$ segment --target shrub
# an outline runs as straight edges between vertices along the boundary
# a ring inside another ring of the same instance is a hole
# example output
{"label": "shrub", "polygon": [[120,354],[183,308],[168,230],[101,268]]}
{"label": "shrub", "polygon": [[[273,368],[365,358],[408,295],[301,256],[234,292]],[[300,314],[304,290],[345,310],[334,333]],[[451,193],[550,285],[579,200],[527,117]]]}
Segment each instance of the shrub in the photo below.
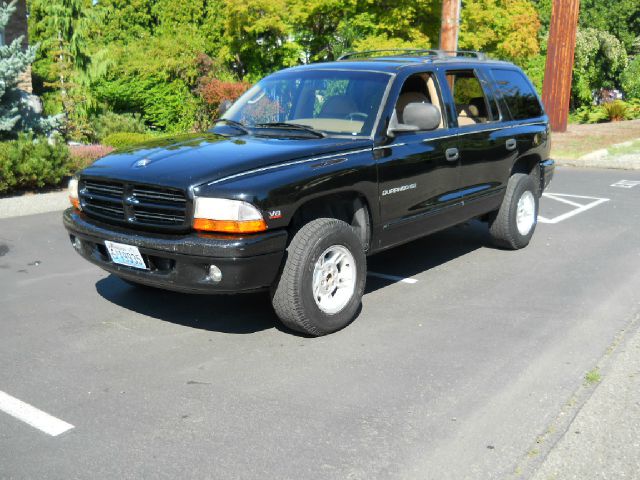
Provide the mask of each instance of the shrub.
{"label": "shrub", "polygon": [[105,145],[118,149],[120,149],[139,144],[157,137],[147,133],[142,133],[122,132],[112,134],[104,138],[102,142]]}
{"label": "shrub", "polygon": [[135,113],[133,114],[128,113],[120,114],[112,112],[107,112],[96,117],[92,120],[91,124],[96,140],[101,141],[105,138],[115,133],[147,133],[146,125],[140,115]]}
{"label": "shrub", "polygon": [[77,145],[69,147],[71,159],[71,169],[73,173],[84,168],[92,163],[96,160],[112,152],[115,148],[105,145]]}
{"label": "shrub", "polygon": [[573,123],[589,124],[605,122],[608,118],[602,106],[592,106],[584,106],[579,108],[570,115],[570,121]]}
{"label": "shrub", "polygon": [[30,133],[26,134],[22,133],[17,139],[0,144],[0,192],[3,193],[11,190],[20,189],[40,188],[46,186],[57,186],[70,172],[70,156],[68,148],[59,137],[51,140],[43,136],[37,137]]}
{"label": "shrub", "polygon": [[615,100],[615,101],[604,103],[602,107],[609,121],[621,121],[627,119],[628,109],[628,105],[624,102],[619,100]]}
{"label": "shrub", "polygon": [[640,98],[636,98],[638,99],[633,99],[627,102],[628,108],[628,118],[631,119],[640,119]]}
{"label": "shrub", "polygon": [[640,99],[640,54],[632,60],[624,71],[621,76],[621,81],[622,87],[628,99],[629,98]]}
{"label": "shrub", "polygon": [[243,93],[249,89],[251,85],[245,82],[222,81],[216,78],[210,78],[208,79],[201,79],[198,90],[212,117],[217,117],[220,115],[219,108],[220,104],[226,100],[233,101],[237,100]]}

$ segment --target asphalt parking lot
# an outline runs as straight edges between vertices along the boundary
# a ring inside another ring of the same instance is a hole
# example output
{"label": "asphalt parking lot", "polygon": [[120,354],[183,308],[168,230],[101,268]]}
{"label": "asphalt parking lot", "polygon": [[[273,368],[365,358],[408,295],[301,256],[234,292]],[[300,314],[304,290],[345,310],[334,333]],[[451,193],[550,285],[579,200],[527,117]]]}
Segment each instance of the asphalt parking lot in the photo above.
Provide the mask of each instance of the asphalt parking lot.
{"label": "asphalt parking lot", "polygon": [[0,478],[426,479],[484,479],[517,476],[521,463],[530,460],[537,437],[547,430],[610,345],[640,308],[640,171],[560,169],[541,204],[541,220],[530,247],[515,253],[491,248],[485,225],[471,222],[370,258],[368,287],[359,319],[343,331],[317,339],[298,336],[279,327],[266,296],[205,297],[133,288],[82,260],[71,248],[59,212],[0,219]]}

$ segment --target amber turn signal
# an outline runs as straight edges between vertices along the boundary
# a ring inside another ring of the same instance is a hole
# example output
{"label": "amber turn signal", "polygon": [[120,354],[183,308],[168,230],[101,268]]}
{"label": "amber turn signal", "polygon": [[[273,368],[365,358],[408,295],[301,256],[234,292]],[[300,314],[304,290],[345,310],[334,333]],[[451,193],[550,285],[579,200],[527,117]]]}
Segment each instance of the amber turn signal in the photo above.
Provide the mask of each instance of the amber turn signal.
{"label": "amber turn signal", "polygon": [[222,220],[216,220],[200,218],[194,218],[193,227],[196,230],[203,231],[227,233],[255,233],[267,230],[267,226],[265,220],[250,220],[244,221]]}

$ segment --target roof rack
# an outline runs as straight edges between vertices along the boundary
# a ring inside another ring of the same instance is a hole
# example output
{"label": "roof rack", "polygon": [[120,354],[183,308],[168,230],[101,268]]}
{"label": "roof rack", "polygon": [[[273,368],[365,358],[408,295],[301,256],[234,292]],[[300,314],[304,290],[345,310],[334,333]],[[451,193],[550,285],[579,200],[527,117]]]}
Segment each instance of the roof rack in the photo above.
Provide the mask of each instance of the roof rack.
{"label": "roof rack", "polygon": [[481,52],[468,50],[445,50],[423,49],[384,49],[380,50],[370,50],[355,52],[351,52],[344,54],[337,59],[340,61],[363,56],[384,56],[374,54],[392,53],[396,56],[427,56],[442,59],[454,57],[471,57],[476,58],[479,60],[486,60],[487,58],[485,54]]}

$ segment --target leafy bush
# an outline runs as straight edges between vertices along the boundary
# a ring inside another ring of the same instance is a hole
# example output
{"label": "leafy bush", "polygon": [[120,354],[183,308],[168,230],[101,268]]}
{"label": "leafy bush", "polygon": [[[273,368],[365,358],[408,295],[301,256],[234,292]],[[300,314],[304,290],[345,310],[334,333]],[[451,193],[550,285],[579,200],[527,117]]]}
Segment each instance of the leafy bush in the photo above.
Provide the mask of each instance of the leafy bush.
{"label": "leafy bush", "polygon": [[114,151],[114,147],[103,145],[76,145],[69,147],[71,159],[71,169],[73,173],[84,168],[92,163],[96,160]]}
{"label": "leafy bush", "polygon": [[589,106],[583,106],[579,108],[575,111],[571,113],[569,119],[571,123],[590,124],[596,123],[600,123],[604,122],[608,120],[606,113],[601,106],[587,105]]}
{"label": "leafy bush", "polygon": [[147,133],[146,125],[140,115],[136,113],[132,114],[128,113],[120,114],[112,112],[107,112],[94,118],[91,123],[96,140],[101,141],[105,138],[115,133]]}
{"label": "leafy bush", "polygon": [[18,139],[0,143],[0,193],[18,189],[27,189],[39,187],[59,185],[63,178],[70,173],[70,156],[68,147],[58,138],[51,141],[46,137],[23,133],[19,135]]}
{"label": "leafy bush", "polygon": [[627,119],[628,113],[628,107],[626,103],[619,100],[615,100],[615,101],[604,103],[602,107],[609,121],[621,121]]}
{"label": "leafy bush", "polygon": [[633,119],[640,119],[640,99],[633,99],[628,102],[617,100],[600,105],[582,106],[570,114],[570,122],[575,123],[600,123],[610,121],[617,121]]}
{"label": "leafy bush", "polygon": [[220,80],[216,78],[202,80],[198,90],[204,101],[210,109],[212,118],[220,116],[219,107],[221,103],[228,100],[233,101],[237,100],[243,93],[249,89],[251,85],[245,82],[236,82]]}
{"label": "leafy bush", "polygon": [[628,98],[640,99],[640,56],[636,56],[629,64],[622,74],[621,77],[621,82],[623,90]]}
{"label": "leafy bush", "polygon": [[112,134],[104,138],[102,144],[118,149],[124,148],[145,142],[157,137],[152,134],[144,133],[121,132]]}
{"label": "leafy bush", "polygon": [[576,105],[589,105],[592,101],[593,91],[604,89],[611,90],[619,87],[621,73],[627,68],[628,58],[623,45],[615,36],[608,32],[592,28],[578,29],[577,34],[572,86],[572,98]]}

